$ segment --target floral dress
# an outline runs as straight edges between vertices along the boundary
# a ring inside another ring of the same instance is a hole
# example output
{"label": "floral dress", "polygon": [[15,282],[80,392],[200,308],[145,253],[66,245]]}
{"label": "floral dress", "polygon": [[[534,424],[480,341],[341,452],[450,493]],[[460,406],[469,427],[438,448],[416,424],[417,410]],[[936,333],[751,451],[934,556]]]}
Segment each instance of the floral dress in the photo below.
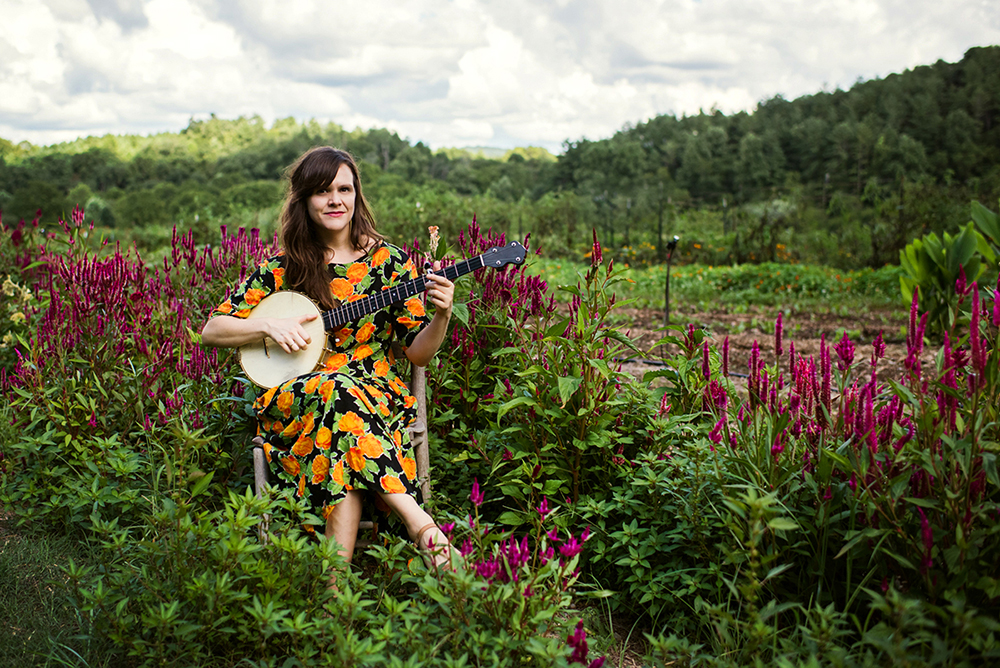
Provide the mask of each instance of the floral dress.
{"label": "floral dress", "polygon": [[[404,381],[397,374],[391,344],[397,340],[405,350],[428,320],[421,299],[414,297],[343,325],[328,335],[328,347],[332,350],[323,369],[299,376],[268,390],[253,403],[258,419],[258,434],[265,440],[264,451],[278,485],[292,487],[298,496],[308,499],[315,512],[325,519],[331,510],[351,490],[418,495],[415,460],[407,428],[416,418],[415,400]],[[348,264],[329,264],[331,291],[343,303],[355,301],[417,276],[415,266],[403,250],[382,242],[361,259]],[[284,287],[285,257],[281,255],[266,260],[210,316],[226,315],[245,318],[264,297]],[[388,507],[373,493],[375,507],[388,517]]]}

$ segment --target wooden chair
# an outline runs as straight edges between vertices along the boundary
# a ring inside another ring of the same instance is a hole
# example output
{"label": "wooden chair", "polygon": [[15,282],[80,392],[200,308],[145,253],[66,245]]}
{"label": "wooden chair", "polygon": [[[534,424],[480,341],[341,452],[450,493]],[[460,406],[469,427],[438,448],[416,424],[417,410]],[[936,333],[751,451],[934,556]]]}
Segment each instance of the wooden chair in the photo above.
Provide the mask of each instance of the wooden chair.
{"label": "wooden chair", "polygon": [[[417,417],[415,422],[409,429],[415,453],[418,485],[425,503],[429,500],[431,492],[429,473],[429,460],[427,420],[426,368],[411,365],[412,371],[408,385],[411,393],[416,399]],[[258,497],[262,496],[265,488],[268,484],[269,467],[264,450],[264,440],[258,435],[252,442],[252,447],[254,467],[255,491]],[[262,542],[267,540],[267,533],[270,517],[265,514],[259,531]],[[358,531],[373,530],[373,523],[369,521],[362,521]],[[360,539],[357,546],[364,547],[368,542]],[[399,350],[396,359],[403,359]]]}

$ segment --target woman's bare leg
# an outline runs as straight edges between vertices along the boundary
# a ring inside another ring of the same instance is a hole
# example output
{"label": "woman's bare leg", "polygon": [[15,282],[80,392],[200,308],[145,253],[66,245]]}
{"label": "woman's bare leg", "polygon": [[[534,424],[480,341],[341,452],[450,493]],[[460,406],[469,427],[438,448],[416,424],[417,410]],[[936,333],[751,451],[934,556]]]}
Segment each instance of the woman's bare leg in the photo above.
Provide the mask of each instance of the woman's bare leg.
{"label": "woman's bare leg", "polygon": [[352,560],[353,552],[355,547],[362,510],[363,494],[360,490],[347,491],[345,498],[333,507],[326,519],[325,537],[335,539],[340,546],[338,552],[349,564]]}
{"label": "woman's bare leg", "polygon": [[420,507],[415,498],[407,494],[400,493],[394,494],[380,493],[379,495],[386,504],[403,522],[412,541],[416,540],[418,532],[426,525],[434,522],[430,515]]}

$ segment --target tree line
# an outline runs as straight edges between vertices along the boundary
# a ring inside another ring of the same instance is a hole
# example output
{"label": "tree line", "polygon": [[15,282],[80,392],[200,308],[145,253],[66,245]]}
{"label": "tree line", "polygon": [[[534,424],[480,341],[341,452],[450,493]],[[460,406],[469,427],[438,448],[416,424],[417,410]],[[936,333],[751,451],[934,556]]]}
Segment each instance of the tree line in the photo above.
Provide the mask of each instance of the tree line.
{"label": "tree line", "polygon": [[574,256],[584,252],[589,229],[595,226],[606,246],[627,261],[652,263],[664,259],[664,240],[679,233],[681,259],[718,263],[771,260],[820,261],[848,268],[897,262],[899,250],[916,235],[955,228],[968,220],[970,199],[994,204],[1000,196],[1000,46],[970,49],[959,63],[939,62],[838,90],[786,100],[779,96],[761,102],[752,113],[724,114],[715,109],[689,116],[662,115],[621,129],[608,139],[567,141],[558,158],[539,148],[516,149],[497,159],[458,149],[433,151],[385,129],[347,131],[337,124],[281,119],[269,127],[258,117],[193,120],[181,132],[139,136],[104,135],[43,147],[0,140],[0,205],[6,225],[42,210],[42,222],[53,220],[78,204],[107,232],[153,247],[163,242],[173,225],[193,229],[210,242],[219,223],[257,225],[271,230],[282,194],[281,173],[303,150],[321,143],[348,149],[362,162],[365,181],[384,230],[401,241],[418,234],[417,224],[438,224],[445,233],[457,234],[476,213],[481,223],[519,236],[529,232],[552,254]]}

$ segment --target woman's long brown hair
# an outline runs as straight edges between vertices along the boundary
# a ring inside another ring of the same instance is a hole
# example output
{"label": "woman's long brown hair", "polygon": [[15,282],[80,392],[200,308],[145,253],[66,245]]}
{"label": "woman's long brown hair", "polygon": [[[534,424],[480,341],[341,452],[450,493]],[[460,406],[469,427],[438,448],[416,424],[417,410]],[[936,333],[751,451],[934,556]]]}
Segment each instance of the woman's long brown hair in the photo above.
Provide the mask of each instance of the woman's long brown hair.
{"label": "woman's long brown hair", "polygon": [[319,303],[325,309],[332,309],[337,305],[330,289],[330,278],[325,260],[326,249],[321,242],[308,212],[308,200],[315,192],[331,183],[342,165],[348,165],[352,173],[355,193],[354,214],[351,223],[351,241],[355,251],[365,250],[365,243],[380,242],[385,238],[376,231],[374,217],[364,197],[357,165],[350,153],[327,146],[313,148],[302,155],[288,170],[289,190],[280,216],[282,244],[287,258],[286,280],[290,288],[303,292]]}

